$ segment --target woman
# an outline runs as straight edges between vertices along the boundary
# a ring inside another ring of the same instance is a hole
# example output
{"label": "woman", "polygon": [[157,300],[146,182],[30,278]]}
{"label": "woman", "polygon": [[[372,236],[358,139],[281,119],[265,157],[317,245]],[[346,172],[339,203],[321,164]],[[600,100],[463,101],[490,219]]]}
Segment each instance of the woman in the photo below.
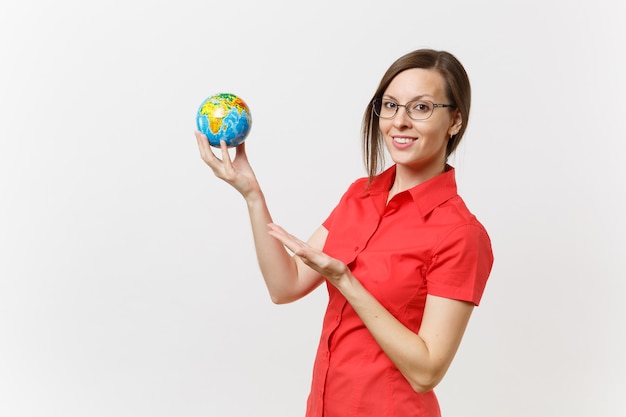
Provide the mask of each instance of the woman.
{"label": "woman", "polygon": [[[204,136],[196,131],[201,156],[217,177],[226,181],[242,194],[247,204],[260,268],[273,302],[288,303],[303,297],[326,281],[329,298],[313,372],[313,382],[307,405],[307,417],[398,416],[440,416],[440,409],[433,388],[442,380],[459,346],[473,308],[479,304],[493,261],[490,240],[486,231],[457,194],[454,168],[447,164],[447,159],[460,142],[467,125],[470,107],[470,84],[465,70],[454,56],[444,51],[416,50],[398,59],[386,72],[365,113],[363,123],[364,155],[369,176],[354,181],[327,219],[305,243],[273,223],[260,187],[248,162],[243,144],[237,148],[235,158],[231,161],[224,143],[221,147],[222,159],[216,157]],[[381,173],[385,149],[394,163]]]}

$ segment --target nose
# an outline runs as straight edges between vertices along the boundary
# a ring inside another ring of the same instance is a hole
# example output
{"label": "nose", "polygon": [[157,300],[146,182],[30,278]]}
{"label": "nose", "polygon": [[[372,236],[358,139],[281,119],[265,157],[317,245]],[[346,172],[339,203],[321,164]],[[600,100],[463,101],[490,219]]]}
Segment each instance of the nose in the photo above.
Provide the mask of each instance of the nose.
{"label": "nose", "polygon": [[402,105],[399,105],[396,114],[393,119],[393,123],[396,128],[406,127],[410,126],[411,122],[411,119],[410,119],[406,110],[406,107]]}

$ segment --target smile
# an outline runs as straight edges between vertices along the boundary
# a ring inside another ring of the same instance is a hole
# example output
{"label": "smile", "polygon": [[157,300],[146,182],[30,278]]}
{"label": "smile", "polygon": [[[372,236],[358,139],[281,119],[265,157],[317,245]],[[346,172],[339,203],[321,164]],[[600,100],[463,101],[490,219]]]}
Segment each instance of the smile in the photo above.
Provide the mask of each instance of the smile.
{"label": "smile", "polygon": [[404,137],[393,137],[394,142],[401,144],[408,144],[413,142],[417,140],[416,138]]}

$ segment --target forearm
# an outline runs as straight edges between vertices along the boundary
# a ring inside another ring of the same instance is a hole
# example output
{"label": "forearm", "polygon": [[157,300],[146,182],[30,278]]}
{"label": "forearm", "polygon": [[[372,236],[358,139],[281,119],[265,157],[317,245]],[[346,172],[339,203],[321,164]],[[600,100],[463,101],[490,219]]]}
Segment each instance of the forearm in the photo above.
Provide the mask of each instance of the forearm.
{"label": "forearm", "polygon": [[430,354],[427,346],[421,337],[406,327],[399,321],[355,279],[351,278],[338,287],[370,332],[380,347],[399,370],[417,391],[426,390],[433,384],[434,373],[430,364]]}
{"label": "forearm", "polygon": [[[425,335],[416,333],[405,326],[398,320],[363,287],[359,281],[350,274],[348,278],[341,280],[337,287],[352,306],[381,348],[416,391],[421,392],[429,391],[439,383],[445,374],[456,352],[469,317],[467,306],[463,307],[458,320],[447,323],[452,330],[438,328],[430,333],[431,324],[427,324],[428,330]],[[442,320],[432,328],[443,325]]]}
{"label": "forearm", "polygon": [[247,159],[244,143],[236,147],[236,157],[232,161],[226,144],[223,140],[220,144],[222,159],[216,157],[205,135],[196,130],[196,137],[202,159],[206,162],[216,176],[234,187],[243,197],[247,204],[257,256],[260,268],[271,297],[274,302],[279,303],[289,302],[301,297],[313,288],[315,284],[321,281],[309,273],[305,274],[299,272],[299,265],[303,263],[294,259],[286,250],[281,243],[277,241],[269,234],[268,227],[272,220],[259,184]]}
{"label": "forearm", "polygon": [[287,251],[283,245],[268,233],[268,224],[273,222],[263,194],[260,190],[252,196],[245,197],[249,214],[258,263],[263,277],[273,303],[281,304],[296,300],[306,293],[300,286],[298,278],[298,268],[296,260]]}

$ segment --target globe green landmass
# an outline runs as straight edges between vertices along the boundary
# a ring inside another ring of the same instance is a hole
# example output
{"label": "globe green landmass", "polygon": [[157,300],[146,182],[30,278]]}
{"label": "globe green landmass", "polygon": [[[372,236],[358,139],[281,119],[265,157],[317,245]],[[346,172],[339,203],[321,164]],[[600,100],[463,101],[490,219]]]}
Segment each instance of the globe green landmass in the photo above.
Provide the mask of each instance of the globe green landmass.
{"label": "globe green landmass", "polygon": [[241,98],[236,95],[227,93],[221,93],[209,97],[203,102],[198,110],[196,118],[198,130],[206,135],[211,145],[219,147],[222,140],[226,142],[227,146],[232,147],[240,145],[245,140],[249,133],[252,121],[250,111],[247,105]]}

